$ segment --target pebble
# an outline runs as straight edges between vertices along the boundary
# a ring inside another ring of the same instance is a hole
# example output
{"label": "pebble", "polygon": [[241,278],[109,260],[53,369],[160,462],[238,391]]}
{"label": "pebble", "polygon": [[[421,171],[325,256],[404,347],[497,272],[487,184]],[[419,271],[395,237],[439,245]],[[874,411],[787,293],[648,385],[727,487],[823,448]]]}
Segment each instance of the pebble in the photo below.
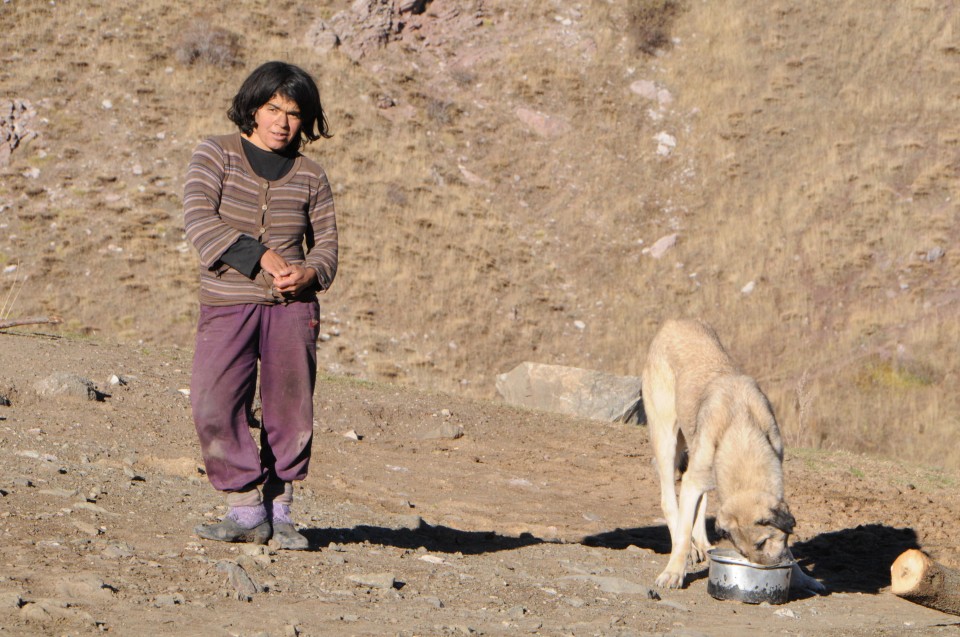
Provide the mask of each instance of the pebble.
{"label": "pebble", "polygon": [[71,520],[71,523],[79,530],[83,533],[92,536],[96,536],[100,534],[100,529],[91,524],[78,520]]}
{"label": "pebble", "polygon": [[253,596],[257,593],[261,592],[261,588],[253,580],[241,566],[235,562],[225,560],[217,563],[217,570],[226,573],[229,584],[233,587],[235,597],[241,601],[251,601]]}
{"label": "pebble", "polygon": [[4,592],[0,593],[0,609],[19,608],[23,605],[23,600],[19,592]]}
{"label": "pebble", "polygon": [[102,556],[109,559],[119,559],[134,556],[134,549],[128,544],[124,542],[118,542],[109,545],[101,552]]}
{"label": "pebble", "polygon": [[383,589],[393,589],[396,583],[395,574],[386,572],[384,573],[362,574],[348,576],[348,580],[356,584],[370,588]]}
{"label": "pebble", "polygon": [[171,594],[161,594],[156,597],[153,603],[153,607],[158,607],[182,605],[186,603],[185,597],[179,593],[175,593]]}
{"label": "pebble", "polygon": [[424,435],[424,439],[430,440],[433,439],[438,439],[453,440],[461,438],[464,434],[462,426],[449,422],[445,422],[435,429]]}
{"label": "pebble", "polygon": [[659,599],[659,595],[649,587],[616,577],[587,575],[574,575],[561,578],[564,580],[576,580],[593,582],[604,592],[616,594],[630,594],[641,595],[651,599]]}

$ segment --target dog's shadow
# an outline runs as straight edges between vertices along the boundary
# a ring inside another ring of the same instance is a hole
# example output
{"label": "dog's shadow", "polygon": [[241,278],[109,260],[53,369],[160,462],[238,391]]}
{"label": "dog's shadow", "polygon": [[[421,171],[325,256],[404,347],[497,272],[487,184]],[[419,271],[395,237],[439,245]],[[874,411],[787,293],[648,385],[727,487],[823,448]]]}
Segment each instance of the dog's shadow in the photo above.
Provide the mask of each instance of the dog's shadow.
{"label": "dog's shadow", "polygon": [[[821,534],[805,541],[790,546],[794,556],[803,569],[825,585],[829,592],[842,593],[854,592],[865,593],[877,593],[891,584],[890,567],[897,557],[906,550],[919,548],[916,532],[910,528],[896,528],[879,524],[870,524]],[[585,545],[615,549],[624,549],[630,546],[651,550],[659,554],[670,554],[671,543],[667,526],[661,525],[629,529],[620,529],[586,537],[582,541]],[[688,574],[688,582],[707,576],[704,572]],[[709,539],[715,543],[719,538],[712,532]],[[708,529],[713,529],[713,518],[708,518]]]}
{"label": "dog's shadow", "polygon": [[542,543],[544,541],[528,533],[524,533],[517,537],[506,536],[490,531],[465,531],[443,526],[433,526],[421,521],[417,528],[392,528],[361,525],[350,528],[314,528],[302,529],[301,533],[307,538],[311,551],[334,544],[361,544],[366,543],[414,550],[422,548],[430,552],[442,553],[472,555],[511,550]]}

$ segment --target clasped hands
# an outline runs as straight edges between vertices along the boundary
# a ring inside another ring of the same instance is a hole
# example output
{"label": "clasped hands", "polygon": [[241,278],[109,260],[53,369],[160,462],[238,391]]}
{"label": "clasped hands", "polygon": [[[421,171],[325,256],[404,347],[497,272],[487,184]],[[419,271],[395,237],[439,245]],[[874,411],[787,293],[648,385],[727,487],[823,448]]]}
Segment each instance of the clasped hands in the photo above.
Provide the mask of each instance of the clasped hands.
{"label": "clasped hands", "polygon": [[285,297],[294,297],[315,284],[317,279],[317,274],[314,269],[294,264],[289,264],[282,256],[272,249],[268,249],[260,258],[260,267],[274,278],[273,288]]}

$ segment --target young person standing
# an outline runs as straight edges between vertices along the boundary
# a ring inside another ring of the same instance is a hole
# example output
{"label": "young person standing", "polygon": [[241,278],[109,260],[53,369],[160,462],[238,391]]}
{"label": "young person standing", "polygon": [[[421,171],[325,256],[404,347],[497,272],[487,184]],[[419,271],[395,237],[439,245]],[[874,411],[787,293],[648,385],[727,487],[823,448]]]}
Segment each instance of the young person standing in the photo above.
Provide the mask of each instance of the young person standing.
{"label": "young person standing", "polygon": [[[323,168],[299,152],[303,143],[331,136],[313,77],[295,65],[277,61],[265,63],[245,78],[227,114],[239,131],[206,139],[195,149],[187,172],[184,191],[185,231],[200,257],[200,309],[191,381],[191,406],[207,474],[212,486],[224,494],[229,511],[221,522],[195,527],[199,537],[221,541],[265,543],[272,537],[285,549],[307,549],[307,539],[297,531],[290,516],[294,482],[306,478],[311,453],[319,310],[317,294],[327,290],[335,277],[338,260],[338,239],[332,193]],[[258,364],[262,413],[259,449],[247,425],[257,385]]]}

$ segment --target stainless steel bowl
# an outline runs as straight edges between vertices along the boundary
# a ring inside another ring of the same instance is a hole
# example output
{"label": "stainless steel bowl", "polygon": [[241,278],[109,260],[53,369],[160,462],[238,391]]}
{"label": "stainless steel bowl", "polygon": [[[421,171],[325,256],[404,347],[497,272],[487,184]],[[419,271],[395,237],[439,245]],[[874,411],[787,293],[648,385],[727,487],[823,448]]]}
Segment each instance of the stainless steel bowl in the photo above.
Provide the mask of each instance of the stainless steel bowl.
{"label": "stainless steel bowl", "polygon": [[788,601],[793,561],[788,560],[775,565],[766,566],[750,562],[736,551],[728,548],[716,548],[708,551],[709,565],[708,593],[716,599],[725,600],[733,600],[753,604],[764,602],[772,604],[781,604]]}

